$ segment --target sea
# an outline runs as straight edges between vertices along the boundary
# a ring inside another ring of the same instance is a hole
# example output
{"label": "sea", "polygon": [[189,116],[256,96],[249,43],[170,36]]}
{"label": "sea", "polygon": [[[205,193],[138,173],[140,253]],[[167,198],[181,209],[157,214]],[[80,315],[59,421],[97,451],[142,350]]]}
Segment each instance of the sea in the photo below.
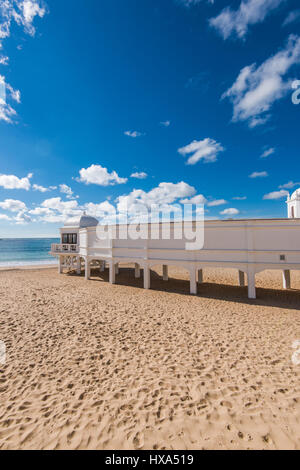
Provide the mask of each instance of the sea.
{"label": "sea", "polygon": [[54,265],[58,262],[49,253],[52,243],[59,243],[59,238],[19,238],[15,239],[11,238],[7,239],[8,238],[0,239],[0,267],[12,267],[38,265]]}

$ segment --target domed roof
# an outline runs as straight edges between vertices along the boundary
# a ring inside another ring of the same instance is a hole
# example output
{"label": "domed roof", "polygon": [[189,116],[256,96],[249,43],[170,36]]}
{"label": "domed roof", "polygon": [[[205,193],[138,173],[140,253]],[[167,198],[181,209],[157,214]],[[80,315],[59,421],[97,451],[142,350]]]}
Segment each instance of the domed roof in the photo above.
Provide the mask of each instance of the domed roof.
{"label": "domed roof", "polygon": [[64,226],[64,227],[81,228],[94,227],[98,225],[99,221],[95,218],[91,216],[86,215],[85,211],[82,216],[80,218],[78,217],[72,217],[65,221]]}
{"label": "domed roof", "polygon": [[300,189],[299,187],[296,191],[295,190],[291,196],[291,200],[293,200],[300,199]]}
{"label": "domed roof", "polygon": [[86,213],[84,213],[81,217],[79,223],[79,227],[81,228],[94,227],[98,225],[99,221],[95,218],[91,216],[86,215]]}

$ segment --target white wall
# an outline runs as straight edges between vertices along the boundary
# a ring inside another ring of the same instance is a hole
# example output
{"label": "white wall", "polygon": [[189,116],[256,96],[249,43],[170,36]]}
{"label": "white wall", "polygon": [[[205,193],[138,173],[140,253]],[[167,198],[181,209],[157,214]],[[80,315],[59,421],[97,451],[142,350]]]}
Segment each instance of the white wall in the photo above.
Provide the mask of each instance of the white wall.
{"label": "white wall", "polygon": [[[84,256],[97,259],[113,259],[117,262],[128,261],[152,264],[170,264],[204,266],[226,266],[246,270],[249,265],[254,266],[257,272],[266,268],[281,269],[300,269],[300,220],[294,219],[267,219],[259,220],[250,220],[206,221],[204,231],[204,246],[203,250],[189,251],[185,250],[185,243],[191,241],[184,237],[180,240],[129,240],[97,240],[97,233],[95,228],[80,229],[80,253]],[[123,226],[119,229],[123,235],[127,227]],[[282,262],[279,255],[284,255],[286,259]],[[144,225],[148,231],[150,235],[150,226]]]}
{"label": "white wall", "polygon": [[300,200],[289,200],[287,201],[288,211],[288,218],[300,218]]}

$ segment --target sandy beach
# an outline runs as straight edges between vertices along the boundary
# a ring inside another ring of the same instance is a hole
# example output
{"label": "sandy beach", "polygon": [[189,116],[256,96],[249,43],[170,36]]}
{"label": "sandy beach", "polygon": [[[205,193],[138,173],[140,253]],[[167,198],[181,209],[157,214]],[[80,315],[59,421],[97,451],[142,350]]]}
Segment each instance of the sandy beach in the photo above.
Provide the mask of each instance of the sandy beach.
{"label": "sandy beach", "polygon": [[142,290],[142,279],[135,280],[132,268],[122,268],[114,286],[108,283],[108,273],[93,272],[90,282],[71,274],[58,275],[57,269],[0,270],[0,340],[5,342],[7,350],[6,365],[0,365],[0,449],[300,449],[300,366],[292,364],[293,342],[300,339],[300,273],[292,272],[292,291],[282,291],[281,273],[267,271],[257,276],[257,300],[247,300],[247,289],[238,287],[238,276],[236,271],[210,270],[204,271],[204,284],[199,287],[199,296],[190,296],[187,273],[170,267],[170,280],[166,283],[160,279],[161,270],[152,271],[152,290]]}

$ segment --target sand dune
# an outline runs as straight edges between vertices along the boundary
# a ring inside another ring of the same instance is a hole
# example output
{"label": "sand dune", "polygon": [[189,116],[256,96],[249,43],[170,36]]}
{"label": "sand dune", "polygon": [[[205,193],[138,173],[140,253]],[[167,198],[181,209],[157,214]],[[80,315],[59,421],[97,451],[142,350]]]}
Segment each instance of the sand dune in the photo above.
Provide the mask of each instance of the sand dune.
{"label": "sand dune", "polygon": [[[122,269],[115,286],[107,284],[108,273],[98,273],[87,283],[84,278],[70,275],[59,276],[55,269],[0,272],[0,338],[7,346],[7,364],[0,367],[0,449],[300,449],[300,368],[291,362],[293,340],[300,339],[300,291],[282,291],[280,273],[265,272],[257,276],[258,298],[254,301],[248,301],[246,288],[237,288],[237,273],[233,271],[208,270],[197,297],[188,295],[189,287],[186,274],[174,268],[170,270],[170,282],[164,283],[159,277],[162,271],[152,272],[152,291],[143,291],[142,280],[135,280],[132,270]],[[300,273],[292,273],[293,288],[300,289]]]}

